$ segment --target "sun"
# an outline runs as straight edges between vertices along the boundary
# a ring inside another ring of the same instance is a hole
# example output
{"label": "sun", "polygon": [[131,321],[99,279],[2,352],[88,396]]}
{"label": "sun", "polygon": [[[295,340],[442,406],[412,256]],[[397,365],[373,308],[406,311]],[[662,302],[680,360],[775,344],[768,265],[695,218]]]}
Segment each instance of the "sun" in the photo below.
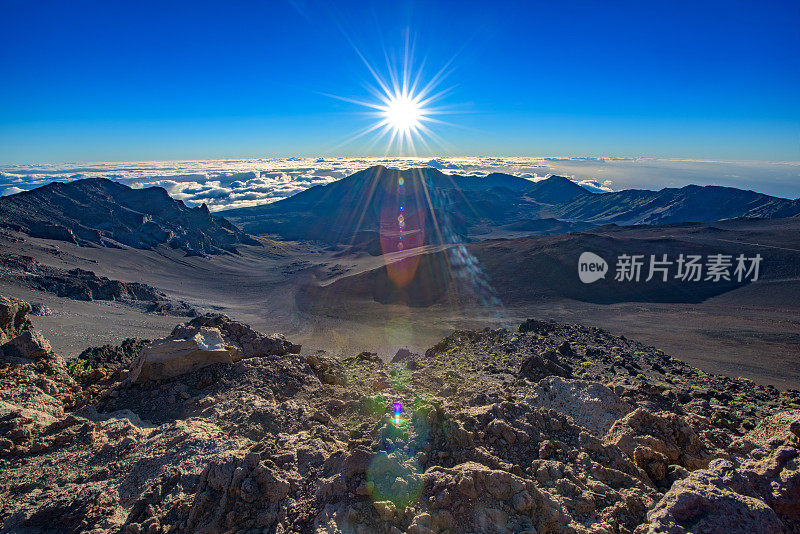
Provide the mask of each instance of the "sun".
{"label": "sun", "polygon": [[386,103],[382,112],[384,118],[385,124],[391,127],[396,134],[405,134],[416,131],[421,125],[421,121],[425,120],[425,111],[420,103],[420,101],[407,94],[394,94]]}
{"label": "sun", "polygon": [[437,117],[459,112],[451,106],[442,107],[438,102],[449,94],[454,87],[441,88],[441,85],[450,73],[452,59],[425,81],[422,69],[426,59],[421,60],[419,68],[414,68],[414,47],[407,34],[402,60],[385,50],[386,70],[384,75],[354,46],[355,50],[374,79],[374,83],[365,83],[366,88],[372,96],[371,100],[356,99],[325,93],[327,96],[362,106],[370,111],[361,113],[372,119],[371,124],[343,140],[334,150],[349,144],[360,138],[371,134],[373,139],[367,148],[369,152],[379,141],[386,140],[386,154],[393,153],[398,156],[416,156],[418,144],[428,153],[435,153],[427,141],[432,141],[444,148],[444,141],[430,129],[432,125],[453,126]]}

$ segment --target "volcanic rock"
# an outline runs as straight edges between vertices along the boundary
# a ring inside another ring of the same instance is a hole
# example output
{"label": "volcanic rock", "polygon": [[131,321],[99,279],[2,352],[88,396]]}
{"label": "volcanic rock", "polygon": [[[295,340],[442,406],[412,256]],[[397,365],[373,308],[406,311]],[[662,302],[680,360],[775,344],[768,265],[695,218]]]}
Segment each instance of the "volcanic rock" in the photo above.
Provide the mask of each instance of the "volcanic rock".
{"label": "volcanic rock", "polygon": [[139,382],[177,377],[190,371],[218,363],[234,363],[242,358],[241,352],[237,347],[225,343],[219,328],[201,327],[186,327],[178,326],[169,337],[157,340],[143,348],[131,371],[130,381]]}
{"label": "volcanic rock", "polygon": [[[290,343],[258,342],[265,336],[224,316],[206,316],[179,326],[161,343],[194,341],[221,348],[230,362],[232,348],[243,355],[239,362],[208,365],[157,380],[123,381],[125,361],[137,352],[140,342],[89,350],[82,359],[94,367],[73,381],[52,354],[23,364],[0,364],[0,530],[7,532],[77,532],[116,533],[175,532],[479,533],[610,532],[800,532],[800,439],[791,431],[800,413],[783,408],[798,402],[798,392],[772,389],[746,381],[707,375],[654,349],[596,329],[551,323],[548,335],[499,329],[455,332],[418,358],[422,365],[412,374],[403,365],[383,366],[371,355],[292,354]],[[547,373],[535,383],[514,373],[526,359],[551,352],[562,362],[587,371],[570,380]],[[734,399],[730,391],[752,399],[753,409],[723,405]],[[681,375],[681,383],[665,390],[664,371]],[[699,383],[710,394],[694,400],[689,393]],[[742,417],[757,417],[761,423],[745,431]],[[555,352],[567,340],[573,349],[572,356]],[[394,401],[404,406],[399,421],[392,412]],[[372,390],[376,379],[384,382],[382,391]],[[658,362],[661,372],[646,362]]]}
{"label": "volcanic rock", "polygon": [[5,297],[0,295],[0,345],[6,343],[23,332],[31,328],[31,322],[27,315],[31,310],[31,306],[27,302],[17,299]]}
{"label": "volcanic rock", "polygon": [[205,327],[218,328],[221,332],[226,343],[236,346],[241,352],[244,358],[267,356],[281,356],[288,353],[298,354],[302,346],[291,343],[281,334],[266,335],[253,329],[246,324],[232,320],[224,314],[206,314],[190,321],[186,326],[193,327]]}
{"label": "volcanic rock", "polygon": [[[687,478],[674,484],[672,488],[648,515],[651,531],[660,532],[744,532],[756,534],[779,534],[784,532],[781,522],[775,511],[756,495],[739,493],[730,487],[730,478],[734,465],[724,460],[716,460],[709,470],[695,471]],[[727,478],[722,472],[727,472]]]}
{"label": "volcanic rock", "polygon": [[567,380],[555,376],[551,376],[540,381],[529,400],[533,405],[555,410],[569,416],[578,424],[586,428],[596,436],[603,436],[618,419],[633,411],[633,406],[619,398],[614,392],[602,384],[578,380]]}
{"label": "volcanic rock", "polygon": [[672,464],[677,464],[691,470],[706,467],[713,456],[712,452],[704,441],[680,415],[664,412],[652,413],[643,408],[639,408],[615,422],[605,437],[605,442],[616,446],[633,458],[637,447],[642,446],[647,447],[666,456]]}
{"label": "volcanic rock", "polygon": [[48,340],[46,340],[40,332],[33,330],[26,330],[8,342],[0,346],[0,358],[10,361],[23,360],[36,360],[53,352]]}

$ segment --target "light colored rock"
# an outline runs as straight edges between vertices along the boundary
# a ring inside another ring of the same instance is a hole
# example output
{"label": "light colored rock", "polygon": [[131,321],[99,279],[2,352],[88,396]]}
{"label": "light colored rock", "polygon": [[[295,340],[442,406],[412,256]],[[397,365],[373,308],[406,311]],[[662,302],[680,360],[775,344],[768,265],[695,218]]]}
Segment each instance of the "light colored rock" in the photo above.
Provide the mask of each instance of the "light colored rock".
{"label": "light colored rock", "polygon": [[225,343],[218,328],[202,327],[196,328],[180,327],[174,330],[170,337],[157,340],[144,348],[134,365],[129,378],[133,382],[141,382],[175,377],[200,368],[217,363],[233,363],[241,359],[241,353],[237,347]]}
{"label": "light colored rock", "polygon": [[243,358],[258,357],[274,355],[279,356],[287,354],[296,354],[300,352],[302,346],[291,343],[281,334],[268,335],[253,329],[247,324],[232,320],[224,314],[207,314],[195,318],[185,325],[181,325],[176,328],[172,335],[176,335],[182,328],[190,328],[205,327],[216,328],[220,330],[223,338],[227,344],[237,346],[241,352]]}
{"label": "light colored rock", "polygon": [[759,445],[765,445],[774,440],[782,441],[788,438],[793,423],[800,422],[800,410],[792,410],[790,411],[780,412],[761,420],[755,428],[746,434],[745,439],[750,441]]}
{"label": "light colored rock", "polygon": [[577,424],[584,427],[596,436],[600,437],[604,436],[616,421],[633,411],[633,406],[619,398],[611,389],[599,383],[580,380],[570,380],[555,376],[551,376],[540,380],[529,401],[532,405],[552,409],[570,417]]}

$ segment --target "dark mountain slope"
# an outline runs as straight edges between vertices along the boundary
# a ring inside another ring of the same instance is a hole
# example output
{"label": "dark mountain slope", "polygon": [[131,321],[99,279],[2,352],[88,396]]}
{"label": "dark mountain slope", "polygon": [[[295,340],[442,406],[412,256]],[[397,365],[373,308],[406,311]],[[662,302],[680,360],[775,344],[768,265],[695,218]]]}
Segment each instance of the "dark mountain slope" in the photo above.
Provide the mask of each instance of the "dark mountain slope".
{"label": "dark mountain slope", "polygon": [[564,219],[600,223],[633,224],[658,224],[682,222],[703,222],[742,217],[776,218],[800,215],[800,201],[779,198],[751,191],[727,187],[690,185],[682,188],[666,188],[659,191],[639,190],[627,190],[579,197],[568,203],[552,208],[553,216]]}
{"label": "dark mountain slope", "polygon": [[561,176],[551,176],[548,178],[535,183],[525,190],[527,196],[539,203],[552,204],[560,204],[573,201],[582,198],[591,197],[595,195],[571,180]]}
{"label": "dark mountain slope", "polygon": [[376,165],[325,186],[316,186],[283,200],[270,204],[220,212],[248,232],[256,234],[276,234],[289,239],[310,239],[348,244],[367,231],[399,240],[400,229],[397,219],[402,214],[404,218],[403,233],[409,233],[409,244],[449,242],[467,236],[470,228],[480,225],[504,225],[523,219],[537,218],[542,205],[593,194],[565,178],[553,177],[538,183],[510,175],[495,173],[484,177],[448,175],[431,168],[399,170]]}
{"label": "dark mountain slope", "polygon": [[136,248],[151,248],[162,243],[193,253],[219,254],[225,251],[234,252],[236,244],[259,244],[255,240],[224,219],[212,216],[205,205],[191,209],[181,201],[172,199],[165,189],[157,187],[134,189],[107,179],[98,178],[79,180],[67,183],[55,182],[33,190],[0,198],[0,225],[39,237],[107,246],[128,246]]}
{"label": "dark mountain slope", "polygon": [[[800,277],[800,221],[796,218],[781,219],[742,219],[718,222],[713,225],[693,223],[671,225],[619,227],[611,225],[580,233],[547,237],[530,237],[473,243],[466,246],[499,298],[505,304],[518,304],[556,297],[599,303],[630,302],[699,302],[747,284],[749,280],[706,280],[704,275],[698,282],[675,279],[678,255],[701,255],[704,263],[709,255],[726,254],[734,258],[741,253],[747,257],[762,256],[759,281],[793,280]],[[373,300],[383,303],[402,303],[414,306],[428,306],[454,298],[459,299],[474,293],[476,288],[469,286],[476,278],[457,275],[464,266],[461,252],[446,250],[403,259],[399,262],[343,278],[323,287],[307,288],[308,293],[321,302],[333,302],[351,298]],[[578,276],[578,257],[586,251],[596,253],[608,262],[606,277],[589,284],[582,283]],[[615,281],[616,259],[623,254],[643,256],[640,281]],[[647,282],[650,255],[660,259],[664,253],[672,263],[667,281],[662,281],[659,276]],[[400,286],[392,273],[399,270],[414,271]]]}
{"label": "dark mountain slope", "polygon": [[[800,200],[790,200],[728,187],[690,185],[682,188],[667,188],[659,191],[631,190],[599,194],[591,192],[566,177],[555,176],[536,182],[500,173],[491,174],[485,177],[448,175],[431,168],[400,170],[377,166],[369,168],[327,185],[315,187],[273,204],[230,210],[221,213],[248,232],[255,234],[274,234],[290,239],[308,239],[334,243],[374,242],[373,249],[394,250],[425,244],[447,243],[468,240],[497,231],[523,231],[534,224],[521,222],[545,219],[600,225],[610,223],[622,225],[712,221],[742,217],[776,218],[800,215]],[[403,215],[402,230],[398,218]]]}

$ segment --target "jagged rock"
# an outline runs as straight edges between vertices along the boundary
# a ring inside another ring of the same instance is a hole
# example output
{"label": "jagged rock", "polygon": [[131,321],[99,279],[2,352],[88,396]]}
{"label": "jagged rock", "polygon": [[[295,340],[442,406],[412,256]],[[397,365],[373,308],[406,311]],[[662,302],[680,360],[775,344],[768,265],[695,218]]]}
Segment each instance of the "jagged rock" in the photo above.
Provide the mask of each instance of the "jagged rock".
{"label": "jagged rock", "polygon": [[143,347],[150,343],[151,341],[137,338],[126,338],[119,346],[106,345],[99,347],[90,347],[84,350],[76,359],[85,361],[88,366],[92,368],[104,368],[113,371],[121,369],[130,369],[133,363],[140,354]]}
{"label": "jagged rock", "polygon": [[392,358],[390,363],[397,363],[401,362],[406,361],[414,357],[414,353],[406,348],[400,348]]}
{"label": "jagged rock", "polygon": [[130,380],[135,382],[171,378],[216,363],[233,363],[243,358],[274,356],[299,353],[301,346],[290,343],[283,335],[277,334],[268,336],[251,328],[246,324],[234,321],[222,314],[208,314],[195,318],[188,323],[176,326],[168,337],[154,341],[142,349],[131,370]]}
{"label": "jagged rock", "polygon": [[356,356],[356,360],[361,361],[371,362],[373,363],[382,364],[383,362],[377,353],[367,351],[363,351]]}
{"label": "jagged rock", "polygon": [[193,319],[185,326],[194,327],[210,327],[219,329],[227,343],[238,347],[244,358],[267,356],[281,356],[285,354],[298,354],[302,346],[291,343],[281,334],[266,335],[253,329],[248,325],[231,319],[223,314],[207,314]]}
{"label": "jagged rock", "polygon": [[242,458],[231,458],[215,462],[206,467],[201,475],[196,495],[186,523],[185,530],[194,532],[215,533],[227,532],[237,529],[269,529],[285,518],[286,508],[284,501],[291,487],[287,481],[276,475],[274,471],[262,464],[258,453],[251,453]]}
{"label": "jagged rock", "polygon": [[[597,368],[607,359],[606,373],[620,361],[638,372],[651,373],[640,346],[599,330],[550,323],[547,337],[499,329],[457,333],[443,340],[415,373],[393,365],[392,374],[370,354],[340,358],[321,352],[300,356],[289,353],[246,357],[233,364],[210,365],[158,380],[120,382],[124,365],[141,347],[138,341],[90,350],[82,356],[94,369],[72,381],[61,358],[52,354],[20,364],[0,365],[0,531],[126,533],[167,532],[324,532],[333,534],[613,532],[760,531],[800,532],[800,441],[792,430],[800,412],[776,413],[776,401],[794,403],[794,392],[772,392],[754,384],[717,377],[703,379],[710,399],[724,399],[722,392],[749,394],[761,423],[746,435],[724,421],[738,416],[704,397],[683,405],[638,378],[632,386],[628,368],[612,377],[592,369],[625,395],[624,401],[599,382],[548,376],[534,384],[512,372],[533,354],[575,365],[595,354]],[[240,323],[212,316],[174,329],[176,340],[212,333],[217,346],[239,349],[240,341],[261,336]],[[654,351],[645,354],[689,384],[700,379],[690,368]],[[569,357],[555,351],[568,339],[576,355]],[[403,403],[401,419],[390,414],[393,401]],[[730,461],[700,465],[718,453]],[[382,392],[371,391],[376,380],[381,382]]]}
{"label": "jagged rock", "polygon": [[[466,462],[451,468],[434,467],[425,472],[425,493],[435,496],[431,510],[431,521],[424,517],[416,521],[434,532],[449,531],[464,532],[474,530],[481,532],[519,532],[527,530],[555,532],[567,530],[568,519],[563,514],[560,505],[547,494],[540,491],[536,484],[507,472],[490,468],[474,462]],[[480,502],[481,506],[474,506],[474,502]]]}
{"label": "jagged rock", "polygon": [[564,341],[558,348],[558,353],[566,357],[573,357],[576,355],[574,350],[571,345],[568,341]]}
{"label": "jagged rock", "polygon": [[0,345],[4,344],[21,334],[23,332],[32,328],[30,319],[26,315],[31,312],[31,305],[24,301],[18,299],[5,297],[0,294]]}
{"label": "jagged rock", "polygon": [[677,464],[692,470],[706,467],[713,455],[701,438],[681,416],[666,412],[652,413],[642,408],[637,409],[615,422],[603,440],[618,447],[633,459],[636,447],[644,446],[666,456],[672,464]]}
{"label": "jagged rock", "polygon": [[686,479],[676,482],[662,499],[648,515],[650,532],[744,532],[756,534],[779,534],[784,532],[783,525],[774,510],[755,494],[741,494],[730,487],[742,482],[733,479],[742,477],[733,471],[733,464],[724,460],[715,460],[708,470],[700,470],[690,474]]}
{"label": "jagged rock", "polygon": [[176,377],[191,371],[217,363],[233,363],[243,358],[240,350],[236,347],[225,343],[218,328],[200,327],[188,327],[178,326],[169,337],[154,341],[143,348],[132,369],[129,378],[133,382],[142,382]]}
{"label": "jagged rock", "polygon": [[546,322],[535,319],[529,319],[519,325],[518,331],[521,333],[532,332],[541,335],[545,335],[549,333],[552,329],[551,324]]}
{"label": "jagged rock", "polygon": [[643,469],[653,483],[657,484],[667,478],[669,463],[669,457],[648,447],[640,446],[634,450],[633,460],[637,466]]}
{"label": "jagged rock", "polygon": [[33,303],[32,308],[31,315],[38,316],[49,316],[53,315],[53,311],[45,305],[40,303]]}
{"label": "jagged rock", "polygon": [[329,356],[322,351],[306,356],[305,361],[315,373],[321,382],[332,385],[339,384],[343,384],[344,380],[339,362],[333,358],[329,357]]}
{"label": "jagged rock", "polygon": [[781,443],[790,438],[790,434],[798,435],[797,429],[800,424],[800,410],[793,410],[778,413],[762,419],[754,429],[747,433],[744,438],[753,442],[760,446],[768,445],[772,442]]}
{"label": "jagged rock", "polygon": [[540,381],[529,400],[532,404],[546,408],[552,409],[569,416],[579,425],[584,427],[598,437],[603,437],[616,421],[634,410],[633,406],[619,398],[614,392],[602,384],[577,380],[568,380],[558,377],[548,377]]}
{"label": "jagged rock", "polygon": [[571,370],[568,365],[563,365],[555,351],[548,351],[540,355],[534,354],[526,358],[519,367],[518,375],[534,380],[538,380],[547,376],[553,375],[568,378],[572,375]]}
{"label": "jagged rock", "polygon": [[0,346],[0,356],[7,361],[18,362],[24,363],[27,360],[36,360],[52,353],[52,349],[49,343],[40,332],[33,330],[26,330],[8,342]]}

